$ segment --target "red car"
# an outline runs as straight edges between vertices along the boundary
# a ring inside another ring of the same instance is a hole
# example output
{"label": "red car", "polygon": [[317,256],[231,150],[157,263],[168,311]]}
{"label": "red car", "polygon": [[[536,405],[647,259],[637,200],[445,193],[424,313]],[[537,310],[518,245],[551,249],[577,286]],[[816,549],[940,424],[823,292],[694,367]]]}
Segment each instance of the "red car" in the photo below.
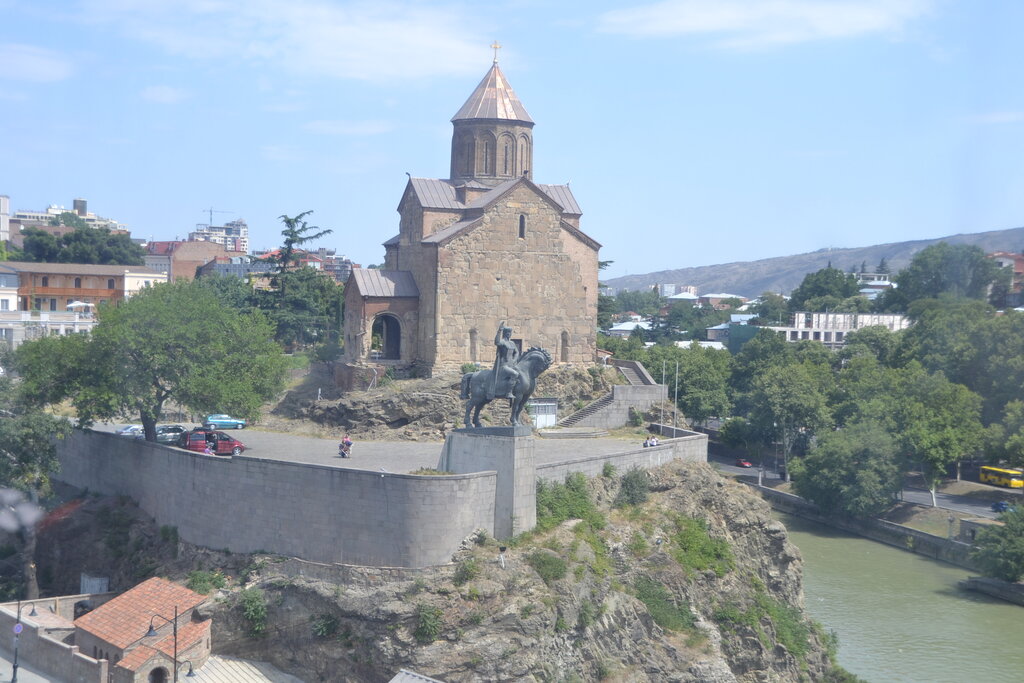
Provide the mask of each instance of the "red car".
{"label": "red car", "polygon": [[246,448],[243,443],[221,431],[202,429],[195,429],[182,435],[178,443],[179,447],[196,452],[207,452],[208,447],[215,455],[240,455]]}
{"label": "red car", "polygon": [[748,468],[754,467],[750,461],[741,458],[737,458],[735,462],[735,467]]}

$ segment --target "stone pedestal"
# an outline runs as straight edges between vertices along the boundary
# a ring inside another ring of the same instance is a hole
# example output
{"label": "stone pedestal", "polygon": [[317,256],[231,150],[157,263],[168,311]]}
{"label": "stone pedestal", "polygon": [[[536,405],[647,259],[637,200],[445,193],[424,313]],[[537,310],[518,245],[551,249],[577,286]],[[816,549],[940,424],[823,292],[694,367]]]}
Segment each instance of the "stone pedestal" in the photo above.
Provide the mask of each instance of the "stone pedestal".
{"label": "stone pedestal", "polygon": [[462,474],[493,470],[497,472],[493,532],[495,538],[504,539],[532,529],[536,523],[536,473],[534,440],[530,426],[518,426],[457,429],[448,435],[438,466],[439,470]]}

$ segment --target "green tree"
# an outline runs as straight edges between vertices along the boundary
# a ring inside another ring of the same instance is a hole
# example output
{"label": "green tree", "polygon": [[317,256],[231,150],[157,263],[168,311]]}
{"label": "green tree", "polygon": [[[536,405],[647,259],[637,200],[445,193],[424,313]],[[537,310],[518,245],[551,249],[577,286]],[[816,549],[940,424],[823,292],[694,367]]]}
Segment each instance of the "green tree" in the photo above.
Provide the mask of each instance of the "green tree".
{"label": "green tree", "polygon": [[1024,574],[1024,509],[1019,505],[1014,509],[1003,513],[1000,518],[1003,524],[999,526],[991,526],[981,531],[976,540],[976,547],[971,557],[981,566],[984,575],[1014,583],[1020,581]]}
{"label": "green tree", "polygon": [[55,236],[33,227],[27,227],[22,230],[23,241],[21,258],[29,262],[55,262],[60,251],[60,244]]}
{"label": "green tree", "polygon": [[973,245],[956,245],[940,242],[924,249],[914,256],[910,264],[893,278],[898,286],[887,290],[878,298],[881,310],[906,311],[916,300],[937,298],[944,294],[954,297],[962,297],[983,300],[987,298],[990,287],[1006,277],[995,261],[988,259],[981,248]]}
{"label": "green tree", "polygon": [[[51,491],[52,476],[60,470],[56,452],[56,440],[65,438],[70,434],[71,426],[67,420],[36,410],[27,410],[24,405],[16,400],[16,394],[9,377],[3,375],[0,379],[0,486],[19,490],[26,493],[33,504],[38,504],[40,497],[49,495]],[[39,594],[34,558],[36,541],[34,520],[22,519],[23,525],[20,531],[24,538],[23,561],[23,570],[26,586],[26,597],[30,599],[37,598]]]}
{"label": "green tree", "polygon": [[276,254],[265,259],[276,265],[276,274],[274,285],[284,298],[290,279],[290,272],[299,259],[302,245],[332,233],[333,229],[321,229],[316,226],[311,226],[303,219],[314,212],[309,210],[292,217],[285,215],[278,216],[285,226],[282,232],[283,243]]}
{"label": "green tree", "polygon": [[816,272],[807,274],[802,282],[791,294],[788,308],[791,312],[805,310],[807,301],[821,297],[833,297],[841,301],[858,294],[858,286],[856,276],[829,266]]}
{"label": "green tree", "polygon": [[661,297],[655,288],[641,291],[622,291],[616,297],[618,308],[618,312],[622,313],[627,312],[633,312],[643,316],[651,316],[656,314],[659,310],[661,306]]}
{"label": "green tree", "polygon": [[133,242],[127,234],[113,233],[108,229],[83,226],[58,238],[37,228],[27,228],[23,230],[24,241],[22,259],[33,262],[70,263],[109,265],[143,265],[145,253],[141,246]]}
{"label": "green tree", "polygon": [[976,344],[984,334],[988,322],[994,315],[994,309],[981,301],[946,297],[942,299],[924,299],[916,301],[910,308],[909,314],[915,321],[914,325],[901,333],[900,342],[892,357],[892,363],[900,367],[914,360],[920,362],[925,369],[933,372],[940,371],[952,381],[967,384],[972,384],[972,367],[976,368],[977,354]]}
{"label": "green tree", "polygon": [[612,325],[612,316],[618,309],[615,297],[599,293],[597,305],[597,321],[598,329],[603,330],[609,329]]}
{"label": "green tree", "polygon": [[876,423],[856,423],[844,429],[823,433],[815,445],[806,456],[793,462],[794,488],[799,495],[813,502],[828,514],[846,515],[858,518],[877,516],[891,506],[897,493],[902,488],[902,475],[897,458],[896,443],[883,425]]}
{"label": "green tree", "polygon": [[788,477],[788,462],[798,443],[808,443],[815,432],[829,423],[830,416],[825,397],[812,373],[801,363],[787,366],[775,366],[769,368],[755,377],[752,389],[750,419],[761,433],[769,434],[780,443]]}
{"label": "green tree", "polygon": [[260,312],[241,313],[221,304],[210,289],[194,281],[160,285],[146,289],[116,307],[101,307],[98,323],[89,337],[79,335],[28,342],[17,349],[16,364],[24,379],[27,395],[40,404],[70,397],[82,425],[136,413],[144,426],[147,441],[155,441],[155,425],[166,401],[173,400],[198,412],[232,412],[252,419],[260,405],[283,387],[284,365],[279,346],[272,340],[272,327]]}
{"label": "green tree", "polygon": [[49,226],[65,226],[77,229],[85,229],[89,228],[89,224],[76,213],[65,211],[58,215],[50,218],[48,222]]}
{"label": "green tree", "polygon": [[1024,466],[1024,401],[1014,400],[1006,404],[1001,422],[991,424],[986,431],[986,455],[991,458],[1015,467]]}
{"label": "green tree", "polygon": [[[731,405],[727,390],[728,369],[728,352],[704,349],[694,344],[680,355],[678,407],[688,419],[698,424],[705,424],[709,417],[728,415]],[[714,359],[716,354],[724,357],[726,363],[716,363]]]}
{"label": "green tree", "polygon": [[839,352],[839,359],[849,359],[857,355],[870,354],[883,364],[888,364],[894,353],[900,338],[898,333],[894,333],[885,326],[877,325],[864,327],[847,334],[843,348]]}
{"label": "green tree", "polygon": [[752,308],[757,316],[757,322],[764,325],[781,324],[788,322],[789,312],[788,303],[783,295],[767,291],[759,296],[759,302]]}
{"label": "green tree", "polygon": [[325,274],[312,268],[304,267],[288,271],[287,278],[289,284],[286,290],[256,292],[255,299],[260,308],[265,310],[276,327],[276,340],[288,347],[325,343],[338,338],[341,327],[343,312],[343,287]]}

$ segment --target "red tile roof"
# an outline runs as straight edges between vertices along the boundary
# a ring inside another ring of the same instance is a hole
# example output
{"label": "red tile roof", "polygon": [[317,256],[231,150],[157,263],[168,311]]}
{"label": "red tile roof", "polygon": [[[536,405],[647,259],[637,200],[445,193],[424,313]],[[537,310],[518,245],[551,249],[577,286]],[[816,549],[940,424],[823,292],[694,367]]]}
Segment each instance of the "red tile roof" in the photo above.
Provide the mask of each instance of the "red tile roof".
{"label": "red tile roof", "polygon": [[[201,604],[207,598],[188,589],[158,577],[153,577],[74,621],[75,626],[116,647],[122,649],[142,639],[150,628],[151,619],[155,628],[160,629],[163,624],[172,619],[176,606],[179,615]],[[156,614],[166,619],[152,619]],[[179,619],[179,634],[183,624]],[[179,650],[181,641],[179,636]]]}

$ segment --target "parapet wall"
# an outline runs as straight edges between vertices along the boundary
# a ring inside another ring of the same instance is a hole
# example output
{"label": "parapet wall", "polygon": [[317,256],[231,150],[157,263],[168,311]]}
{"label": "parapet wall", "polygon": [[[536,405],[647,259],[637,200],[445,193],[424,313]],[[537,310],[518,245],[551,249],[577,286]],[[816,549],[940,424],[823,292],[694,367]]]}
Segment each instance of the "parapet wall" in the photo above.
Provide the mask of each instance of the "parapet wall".
{"label": "parapet wall", "polygon": [[71,485],[104,494],[130,496],[161,525],[176,526],[181,539],[194,544],[244,553],[262,551],[300,557],[319,562],[398,567],[419,567],[447,563],[461,541],[480,527],[493,534],[496,477],[493,471],[442,477],[384,473],[238,456],[228,457],[205,455],[99,432],[77,431],[58,446],[61,470],[57,478]]}
{"label": "parapet wall", "polygon": [[583,456],[570,460],[538,466],[536,475],[538,479],[562,481],[568,473],[580,472],[589,477],[602,476],[605,464],[611,464],[620,475],[634,468],[649,469],[677,460],[688,462],[707,462],[707,435],[687,431],[688,436],[667,440],[654,447],[637,447],[620,453],[591,456]]}
{"label": "parapet wall", "polygon": [[[108,593],[97,596],[89,595],[63,596],[59,599],[64,605],[54,603],[55,599],[47,599],[23,602],[21,613],[22,633],[17,637],[19,661],[30,662],[33,669],[55,681],[72,681],[86,683],[106,683],[108,679],[108,661],[97,660],[80,653],[78,646],[68,645],[47,635],[45,631],[37,626],[28,614],[34,601],[37,610],[48,610],[50,605],[55,605],[57,612],[66,619],[73,619],[73,604],[79,600],[94,599],[102,604],[116,594]],[[9,635],[0,639],[2,649],[13,659],[13,642],[10,636],[17,621],[17,606],[11,602],[0,607],[0,632]],[[69,606],[71,614],[67,613],[63,606]]]}
{"label": "parapet wall", "polygon": [[612,402],[593,413],[578,420],[573,426],[580,427],[591,427],[603,429],[612,429],[620,427],[629,423],[631,408],[638,412],[643,413],[659,402],[667,399],[667,386],[654,384],[652,385],[616,385],[612,387],[613,398]]}

